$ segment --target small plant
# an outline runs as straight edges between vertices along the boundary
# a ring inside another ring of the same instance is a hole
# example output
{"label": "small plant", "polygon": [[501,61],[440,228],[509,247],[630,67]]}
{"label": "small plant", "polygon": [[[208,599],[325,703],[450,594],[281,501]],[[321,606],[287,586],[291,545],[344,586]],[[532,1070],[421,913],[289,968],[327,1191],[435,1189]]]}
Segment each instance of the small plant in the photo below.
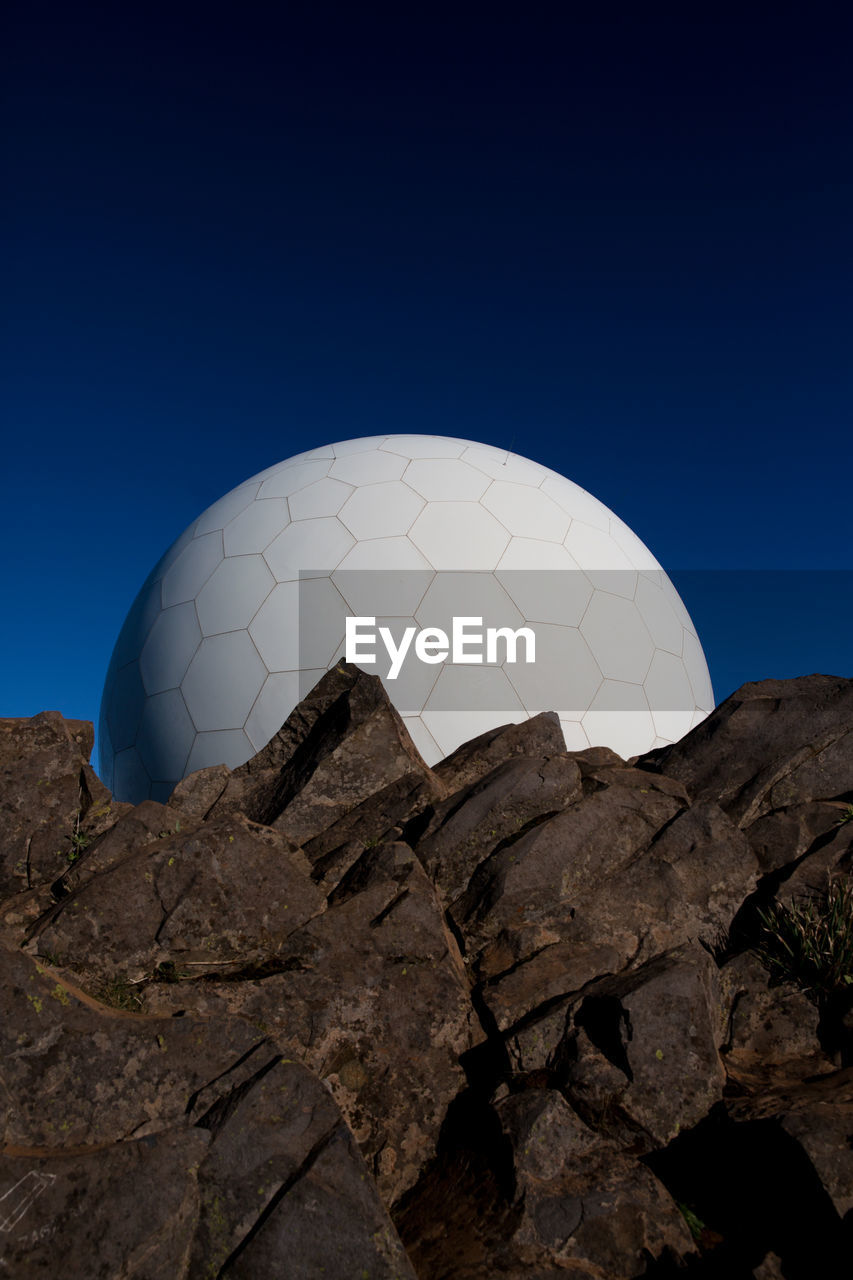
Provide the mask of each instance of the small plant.
{"label": "small plant", "polygon": [[138,1012],[142,1006],[142,1002],[127,979],[121,976],[117,976],[103,982],[96,994],[101,1002],[114,1008],[120,1009],[131,1012]]}
{"label": "small plant", "polygon": [[759,912],[762,936],[757,948],[758,954],[774,978],[797,982],[815,1000],[853,985],[853,882],[847,877],[831,877],[823,893],[794,900],[788,905],[778,904]]}
{"label": "small plant", "polygon": [[91,842],[91,838],[85,831],[81,831],[80,826],[80,813],[78,809],[75,821],[75,825],[69,836],[71,844],[71,848],[66,855],[67,861],[71,864],[75,863]]}
{"label": "small plant", "polygon": [[853,821],[853,804],[847,806],[845,810],[843,810],[835,825],[841,826],[849,822]]}

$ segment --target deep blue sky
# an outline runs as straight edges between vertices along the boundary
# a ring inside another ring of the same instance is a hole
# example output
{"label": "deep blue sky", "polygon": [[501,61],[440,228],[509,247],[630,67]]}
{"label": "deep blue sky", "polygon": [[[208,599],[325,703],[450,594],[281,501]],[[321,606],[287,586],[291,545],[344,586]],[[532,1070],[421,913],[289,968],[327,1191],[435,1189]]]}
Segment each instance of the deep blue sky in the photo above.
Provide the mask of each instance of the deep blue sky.
{"label": "deep blue sky", "polygon": [[[94,720],[111,648],[130,601],[156,558],[202,508],[256,470],[318,443],[386,431],[437,432],[492,442],[542,461],[589,489],[631,525],[668,569],[726,571],[676,578],[704,641],[718,700],[744,680],[822,670],[853,676],[853,413],[853,23],[849,6],[527,5],[181,5],[30,3],[8,9],[2,31],[3,461],[0,715],[28,715],[46,707]],[[741,569],[807,572],[742,575]]]}

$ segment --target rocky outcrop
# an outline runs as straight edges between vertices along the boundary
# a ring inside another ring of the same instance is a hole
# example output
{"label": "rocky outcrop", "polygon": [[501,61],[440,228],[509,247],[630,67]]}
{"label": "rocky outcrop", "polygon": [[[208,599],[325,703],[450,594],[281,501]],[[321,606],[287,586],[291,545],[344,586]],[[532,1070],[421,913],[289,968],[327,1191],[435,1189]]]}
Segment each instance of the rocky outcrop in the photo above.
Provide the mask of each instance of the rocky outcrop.
{"label": "rocky outcrop", "polygon": [[181,782],[167,804],[115,805],[88,766],[92,728],[51,713],[0,724],[4,834],[0,847],[0,985],[4,1140],[0,1156],[0,1274],[173,1277],[508,1277],[833,1276],[853,1241],[853,982],[818,983],[760,958],[773,905],[821,895],[829,876],[847,882],[853,861],[853,682],[818,676],[744,686],[680,743],[627,763],[605,748],[567,754],[552,714],[482,735],[431,770],[423,763],[376,679],[344,665],[327,675],[260,754],[240,769],[210,768]]}

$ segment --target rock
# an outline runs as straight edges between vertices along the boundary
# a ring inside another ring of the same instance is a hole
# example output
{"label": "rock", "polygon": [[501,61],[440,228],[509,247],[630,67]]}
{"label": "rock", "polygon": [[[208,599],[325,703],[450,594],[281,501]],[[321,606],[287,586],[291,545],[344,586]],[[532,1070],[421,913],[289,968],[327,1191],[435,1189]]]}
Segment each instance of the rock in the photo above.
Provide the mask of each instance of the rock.
{"label": "rock", "polygon": [[469,787],[498,765],[520,756],[540,757],[566,754],[565,740],[558,717],[555,712],[544,712],[518,724],[510,724],[488,731],[461,745],[434,768],[435,775],[453,790]]}
{"label": "rock", "polygon": [[58,712],[47,711],[28,719],[0,719],[0,808],[4,832],[3,851],[0,860],[0,893],[2,897],[56,880],[111,817],[112,799],[88,764],[94,739],[91,723],[65,720]]}
{"label": "rock", "polygon": [[72,1257],[75,1274],[174,1277],[365,1274],[434,1280],[695,1275],[836,1275],[849,1255],[853,1200],[853,998],[844,977],[803,990],[794,971],[771,978],[757,957],[763,905],[821,893],[828,879],[853,875],[852,682],[824,676],[746,686],[680,743],[627,763],[605,747],[567,754],[553,714],[492,731],[428,770],[376,678],[340,665],[299,705],[266,749],[240,769],[208,768],[180,782],[167,804],[113,805],[87,765],[91,728],[51,714],[0,723],[5,841],[0,866],[0,1228],[0,1274],[57,1275]]}
{"label": "rock", "polygon": [[694,945],[657,958],[642,967],[618,978],[604,978],[592,986],[569,1012],[567,1036],[558,1053],[565,1064],[565,1091],[579,1112],[640,1150],[665,1145],[684,1127],[696,1125],[721,1098],[726,1075],[718,1053],[719,997],[716,966],[706,951]]}
{"label": "rock", "polygon": [[638,759],[640,767],[657,770],[683,782],[694,800],[713,799],[743,828],[766,813],[807,800],[828,800],[853,792],[853,680],[813,674],[793,680],[767,680],[743,685],[693,730],[674,745],[655,750]]}

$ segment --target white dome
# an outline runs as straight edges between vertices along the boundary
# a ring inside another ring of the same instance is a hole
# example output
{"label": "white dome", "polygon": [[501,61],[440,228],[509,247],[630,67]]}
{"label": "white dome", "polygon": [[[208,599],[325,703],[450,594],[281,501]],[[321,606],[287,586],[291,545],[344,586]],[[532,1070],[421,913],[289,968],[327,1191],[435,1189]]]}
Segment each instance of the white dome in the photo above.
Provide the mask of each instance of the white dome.
{"label": "white dome", "polygon": [[[405,435],[356,439],[299,454],[249,479],[208,508],[175,542],[147,579],[129,613],[112,656],[100,708],[101,775],[119,799],[166,798],[181,776],[215,763],[237,767],[266,745],[304,694],[343,656],[347,617],[370,618],[360,628],[359,666],[381,676],[423,757],[432,764],[481,731],[546,710],[558,711],[569,750],[604,744],[627,756],[679,739],[714,707],[708,670],[695,630],[674,587],[650,552],[623,522],[583,489],[542,465],[484,444],[446,437]],[[467,648],[452,650],[453,618],[480,618],[484,641],[477,650],[477,626],[469,622]],[[514,658],[504,635],[488,649],[490,627],[519,632]],[[393,680],[391,655],[408,634],[408,647]],[[438,627],[447,635],[447,655],[435,638],[419,634]]]}

